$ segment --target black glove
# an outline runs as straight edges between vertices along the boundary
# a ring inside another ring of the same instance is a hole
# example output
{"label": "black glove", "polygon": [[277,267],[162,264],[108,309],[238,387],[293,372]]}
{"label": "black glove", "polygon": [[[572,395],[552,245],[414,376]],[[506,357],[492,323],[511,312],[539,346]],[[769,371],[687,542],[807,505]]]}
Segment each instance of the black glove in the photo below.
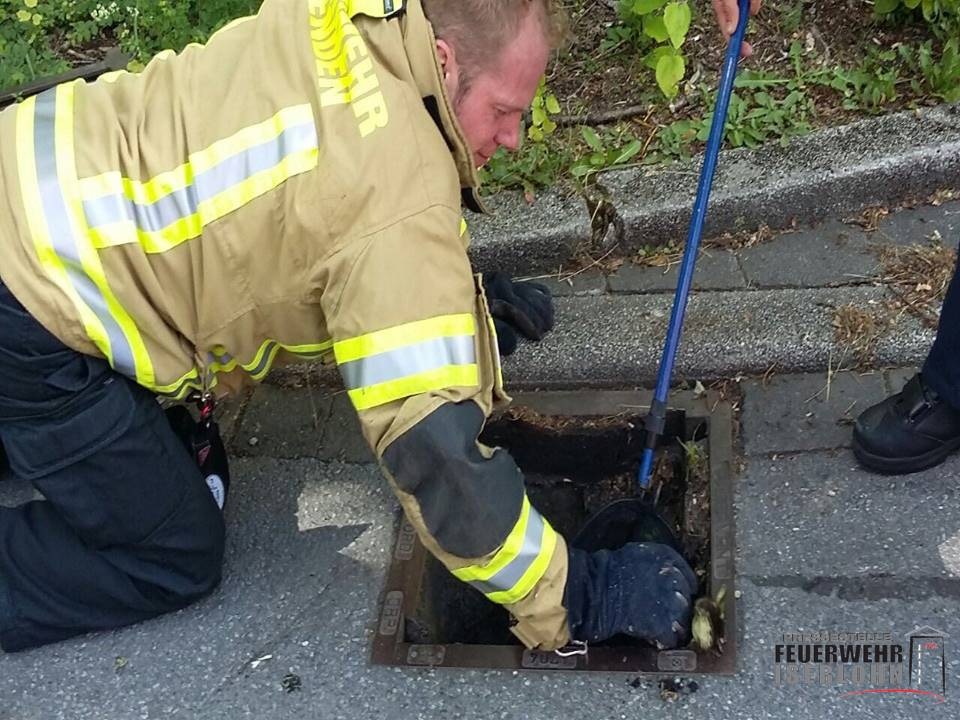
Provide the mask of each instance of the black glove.
{"label": "black glove", "polygon": [[497,333],[500,355],[509,355],[515,350],[517,343],[517,330],[528,339],[538,341],[553,327],[554,311],[550,290],[544,285],[534,282],[513,282],[505,272],[488,272],[483,275],[483,285]]}
{"label": "black glove", "polygon": [[696,577],[684,559],[669,546],[656,543],[630,543],[617,550],[601,550],[591,554],[570,546],[568,574],[564,597],[572,640],[599,642],[623,634],[654,643],[662,649],[676,647],[688,637],[692,608],[691,598],[697,587]]}
{"label": "black glove", "polygon": [[230,483],[229,465],[226,452],[217,423],[212,420],[196,422],[183,405],[174,405],[165,411],[171,427],[199,468],[210,491],[221,510],[223,510]]}

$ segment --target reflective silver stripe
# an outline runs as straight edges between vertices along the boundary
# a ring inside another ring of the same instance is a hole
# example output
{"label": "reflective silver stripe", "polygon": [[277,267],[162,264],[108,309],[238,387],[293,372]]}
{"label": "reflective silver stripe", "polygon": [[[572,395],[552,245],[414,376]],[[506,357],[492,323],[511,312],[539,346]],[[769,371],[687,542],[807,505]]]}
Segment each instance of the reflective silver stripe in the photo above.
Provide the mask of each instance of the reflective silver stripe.
{"label": "reflective silver stripe", "polygon": [[203,386],[197,375],[185,377],[173,390],[161,391],[159,394],[165,397],[180,399],[190,389],[201,390]]}
{"label": "reflective silver stripe", "polygon": [[207,361],[211,364],[216,364],[225,365],[233,360],[233,356],[226,352],[219,354],[212,351],[207,351]]}
{"label": "reflective silver stripe", "polygon": [[339,367],[347,390],[368,387],[450,365],[465,365],[475,363],[476,358],[474,340],[474,336],[450,336],[431,339],[342,364]]}
{"label": "reflective silver stripe", "polygon": [[140,229],[146,231],[158,231],[184,217],[188,217],[196,212],[199,203],[195,186],[191,185],[168,194],[149,205],[141,205],[120,194],[112,194],[89,200],[84,200],[84,211],[90,226],[94,228],[113,223],[127,221],[132,222]]}
{"label": "reflective silver stripe", "polygon": [[278,348],[279,344],[275,341],[269,341],[263,348],[263,352],[259,362],[251,368],[245,368],[251,375],[255,376],[264,371],[269,367]]}
{"label": "reflective silver stripe", "polygon": [[81,262],[80,239],[75,232],[57,170],[57,154],[55,125],[56,107],[56,88],[52,88],[37,96],[35,103],[35,138],[34,147],[40,194],[45,218],[48,225],[51,245],[63,263],[68,277],[78,295],[97,317],[105,329],[109,340],[112,365],[118,371],[132,378],[137,378],[133,352],[121,328],[109,310],[102,292],[84,270]]}
{"label": "reflective silver stripe", "polygon": [[540,553],[544,529],[544,521],[541,515],[531,507],[530,510],[522,547],[514,559],[488,580],[479,580],[469,581],[469,584],[486,594],[512,589],[519,581]]}
{"label": "reflective silver stripe", "polygon": [[196,176],[192,184],[172,192],[149,204],[140,204],[119,193],[84,200],[84,209],[89,225],[94,228],[118,222],[131,221],[142,231],[155,232],[198,212],[200,203],[211,199],[259,173],[275,167],[290,155],[317,147],[315,124],[311,122],[286,128],[277,137],[249,148],[227,158]]}

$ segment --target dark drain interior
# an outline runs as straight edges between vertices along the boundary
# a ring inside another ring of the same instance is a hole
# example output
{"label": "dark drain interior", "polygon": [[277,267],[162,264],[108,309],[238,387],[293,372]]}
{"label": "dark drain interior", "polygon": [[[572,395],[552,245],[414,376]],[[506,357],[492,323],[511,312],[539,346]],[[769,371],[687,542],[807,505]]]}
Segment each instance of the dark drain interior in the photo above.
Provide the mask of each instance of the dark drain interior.
{"label": "dark drain interior", "polygon": [[[524,472],[529,500],[551,523],[569,541],[587,519],[611,501],[636,495],[636,474],[644,443],[643,416],[635,412],[623,412],[605,417],[543,415],[521,405],[490,421],[480,439],[486,444],[507,449]],[[705,423],[689,423],[684,412],[673,410],[668,415],[666,431],[656,458],[655,473],[663,487],[656,509],[679,538],[682,550],[701,579],[706,575],[709,555],[709,499],[706,457]],[[405,642],[433,644],[510,645],[518,642],[509,630],[509,614],[454,577],[432,556],[427,556],[415,613],[405,618]]]}
{"label": "dark drain interior", "polygon": [[[509,614],[455,578],[427,552],[408,521],[401,522],[386,581],[372,648],[373,663],[390,665],[677,674],[734,672],[736,655],[736,618],[734,557],[732,419],[730,404],[709,394],[705,395],[674,393],[654,472],[663,487],[656,509],[675,534],[680,548],[701,579],[699,593],[713,597],[722,589],[720,643],[706,651],[691,647],[663,650],[622,638],[590,647],[587,654],[561,657],[550,651],[525,649],[509,631]],[[611,501],[636,494],[636,474],[644,443],[643,420],[650,392],[584,390],[517,393],[514,407],[489,422],[480,440],[507,449],[524,472],[529,499],[569,541],[588,517]]]}

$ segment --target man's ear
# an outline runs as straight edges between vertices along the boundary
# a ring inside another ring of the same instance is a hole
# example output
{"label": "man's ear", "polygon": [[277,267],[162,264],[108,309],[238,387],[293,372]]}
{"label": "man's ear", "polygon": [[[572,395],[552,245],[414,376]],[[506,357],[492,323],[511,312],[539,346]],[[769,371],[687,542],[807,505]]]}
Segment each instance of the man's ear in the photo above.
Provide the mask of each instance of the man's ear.
{"label": "man's ear", "polygon": [[437,55],[443,71],[443,78],[448,97],[452,100],[458,96],[459,84],[459,69],[455,51],[453,47],[444,39],[438,38],[436,42]]}

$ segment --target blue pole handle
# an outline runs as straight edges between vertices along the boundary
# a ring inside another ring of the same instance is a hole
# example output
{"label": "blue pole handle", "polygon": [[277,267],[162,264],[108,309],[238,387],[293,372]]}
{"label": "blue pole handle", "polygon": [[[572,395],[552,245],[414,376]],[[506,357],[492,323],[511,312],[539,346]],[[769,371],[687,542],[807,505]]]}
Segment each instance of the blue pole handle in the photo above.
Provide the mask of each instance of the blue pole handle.
{"label": "blue pole handle", "polygon": [[666,399],[679,342],[696,259],[704,225],[711,189],[742,44],[748,20],[750,0],[739,0],[739,15],[737,27],[729,42],[724,61],[718,93],[684,252],[663,352],[659,366],[657,383],[647,423],[647,445],[644,450],[638,474],[638,482],[643,491],[650,485],[650,474],[657,437],[662,434],[666,410]]}

